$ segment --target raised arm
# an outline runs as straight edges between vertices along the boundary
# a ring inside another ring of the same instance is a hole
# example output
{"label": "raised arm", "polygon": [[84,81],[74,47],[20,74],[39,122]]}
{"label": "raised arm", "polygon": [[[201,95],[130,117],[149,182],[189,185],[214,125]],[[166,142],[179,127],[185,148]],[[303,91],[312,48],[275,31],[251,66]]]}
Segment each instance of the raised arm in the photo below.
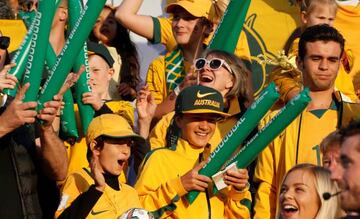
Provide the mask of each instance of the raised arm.
{"label": "raised arm", "polygon": [[147,15],[139,15],[137,14],[140,7],[143,1],[144,0],[123,0],[121,4],[117,9],[115,15],[116,19],[126,28],[135,33],[148,39],[149,40],[153,40],[154,28],[152,17]]}

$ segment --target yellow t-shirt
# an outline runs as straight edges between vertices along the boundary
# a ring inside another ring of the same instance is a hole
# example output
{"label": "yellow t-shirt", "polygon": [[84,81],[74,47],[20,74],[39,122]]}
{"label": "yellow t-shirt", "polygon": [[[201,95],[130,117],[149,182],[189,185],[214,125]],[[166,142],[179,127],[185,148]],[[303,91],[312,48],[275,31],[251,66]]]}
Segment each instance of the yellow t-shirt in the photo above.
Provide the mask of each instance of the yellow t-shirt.
{"label": "yellow t-shirt", "polygon": [[339,0],[336,18],[333,26],[339,30],[346,40],[345,45],[346,43],[346,50],[348,55],[352,57],[352,65],[350,73],[353,83],[355,90],[360,89],[360,46],[359,42],[360,36],[360,28],[356,28],[360,26],[360,6],[343,5]]}
{"label": "yellow t-shirt", "polygon": [[[121,190],[117,191],[108,186],[107,184],[103,193],[90,212],[86,218],[90,219],[101,218],[118,218],[126,211],[131,208],[141,208],[138,195],[135,189],[125,184],[120,183],[120,189]],[[55,218],[58,218],[65,209],[70,206],[73,201],[80,195],[88,190],[90,186],[94,184],[94,181],[90,174],[90,169],[83,168],[76,172],[75,172],[68,176],[61,190],[61,201],[58,209],[55,214]]]}
{"label": "yellow t-shirt", "polygon": [[[172,22],[171,18],[155,18],[154,16],[153,20],[154,24],[154,32],[153,43],[161,43],[165,45],[167,50],[167,51],[171,51],[175,49],[177,45],[177,44],[172,32],[171,22]],[[234,54],[241,58],[246,60],[250,60],[250,52],[247,40],[246,34],[242,31],[241,31]],[[204,40],[204,44],[208,45],[213,36],[214,31],[212,31],[210,35]]]}
{"label": "yellow t-shirt", "polygon": [[[167,79],[167,75],[165,75],[165,56],[159,56],[159,57],[152,61],[152,62],[149,66],[146,79],[146,83],[148,87],[155,99],[156,104],[158,104],[162,102],[168,96]],[[191,65],[191,63],[184,61],[184,64],[185,72],[189,72]]]}

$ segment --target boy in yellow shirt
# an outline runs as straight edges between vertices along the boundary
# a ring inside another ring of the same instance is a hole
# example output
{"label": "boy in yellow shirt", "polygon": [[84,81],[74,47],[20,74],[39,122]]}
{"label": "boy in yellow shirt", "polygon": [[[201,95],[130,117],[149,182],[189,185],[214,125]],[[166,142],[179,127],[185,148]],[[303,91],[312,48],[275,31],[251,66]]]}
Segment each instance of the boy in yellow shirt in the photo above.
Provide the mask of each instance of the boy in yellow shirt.
{"label": "boy in yellow shirt", "polygon": [[72,174],[68,177],[61,190],[62,196],[61,202],[55,216],[59,218],[117,218],[130,208],[141,207],[137,192],[131,187],[119,181],[119,176],[123,171],[123,169],[130,155],[131,147],[137,143],[143,143],[145,139],[134,133],[128,122],[121,116],[114,114],[103,114],[93,119],[89,126],[86,140],[88,147],[87,157],[91,164],[91,169],[86,167]]}
{"label": "boy in yellow shirt", "polygon": [[[224,175],[224,182],[228,186],[216,194],[211,191],[212,180],[208,177],[198,174],[198,171],[205,165],[205,161],[208,157],[210,153],[210,146],[208,143],[214,132],[216,127],[217,121],[228,114],[223,113],[224,107],[222,95],[217,91],[209,87],[195,85],[184,89],[179,95],[176,100],[174,122],[180,131],[180,137],[174,147],[157,149],[148,154],[143,164],[141,172],[135,187],[139,194],[140,200],[144,208],[152,212],[156,218],[240,218],[250,218],[250,214],[251,196],[248,190],[248,174],[246,169],[228,170]],[[191,204],[186,201],[186,194],[193,189],[201,192],[196,200]],[[138,100],[147,99],[146,95]]]}

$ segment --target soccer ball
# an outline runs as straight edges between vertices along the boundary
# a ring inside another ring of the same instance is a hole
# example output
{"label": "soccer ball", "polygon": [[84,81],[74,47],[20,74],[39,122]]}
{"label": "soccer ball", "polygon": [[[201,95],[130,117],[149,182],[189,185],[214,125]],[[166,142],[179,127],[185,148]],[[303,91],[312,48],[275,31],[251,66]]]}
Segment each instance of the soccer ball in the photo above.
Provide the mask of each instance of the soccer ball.
{"label": "soccer ball", "polygon": [[119,219],[154,219],[154,217],[151,213],[144,209],[140,208],[133,208],[128,210],[119,217]]}

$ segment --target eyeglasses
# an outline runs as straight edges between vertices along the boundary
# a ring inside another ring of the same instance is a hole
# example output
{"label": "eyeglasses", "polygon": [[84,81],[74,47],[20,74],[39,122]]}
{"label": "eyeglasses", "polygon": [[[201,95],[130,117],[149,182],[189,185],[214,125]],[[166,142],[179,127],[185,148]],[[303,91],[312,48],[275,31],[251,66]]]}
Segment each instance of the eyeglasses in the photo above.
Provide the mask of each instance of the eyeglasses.
{"label": "eyeglasses", "polygon": [[213,58],[210,60],[208,60],[204,58],[198,58],[197,60],[196,58],[194,65],[196,70],[200,70],[204,68],[206,64],[211,70],[217,70],[223,67],[227,70],[232,74],[233,74],[233,72],[230,66],[225,60],[218,58]]}
{"label": "eyeglasses", "polygon": [[6,36],[0,36],[0,49],[5,50],[9,47],[10,42],[10,38]]}

